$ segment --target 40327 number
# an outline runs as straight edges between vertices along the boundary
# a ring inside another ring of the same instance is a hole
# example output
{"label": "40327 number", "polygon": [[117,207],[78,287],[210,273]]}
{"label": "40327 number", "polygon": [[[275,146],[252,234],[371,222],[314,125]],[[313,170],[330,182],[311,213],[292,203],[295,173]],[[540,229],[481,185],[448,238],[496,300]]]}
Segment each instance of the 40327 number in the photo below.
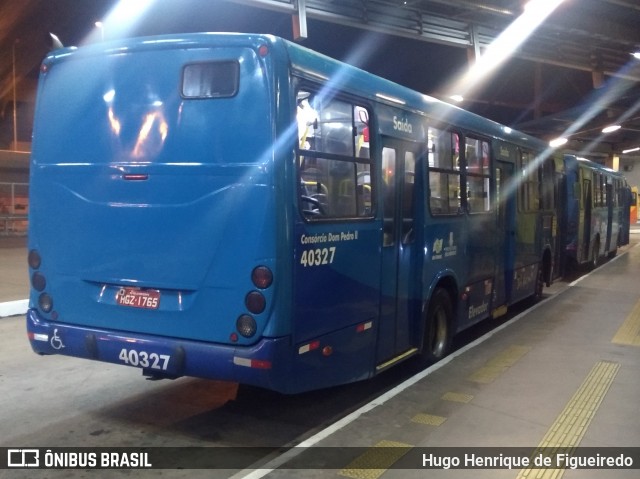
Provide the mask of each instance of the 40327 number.
{"label": "40327 number", "polygon": [[161,370],[166,371],[170,360],[170,355],[166,355],[154,353],[149,353],[145,351],[138,351],[136,350],[123,348],[119,355],[119,359],[126,364],[131,366]]}
{"label": "40327 number", "polygon": [[300,264],[305,267],[319,266],[324,265],[332,264],[334,260],[335,255],[336,247],[330,247],[328,248],[320,248],[316,249],[304,250],[300,258]]}

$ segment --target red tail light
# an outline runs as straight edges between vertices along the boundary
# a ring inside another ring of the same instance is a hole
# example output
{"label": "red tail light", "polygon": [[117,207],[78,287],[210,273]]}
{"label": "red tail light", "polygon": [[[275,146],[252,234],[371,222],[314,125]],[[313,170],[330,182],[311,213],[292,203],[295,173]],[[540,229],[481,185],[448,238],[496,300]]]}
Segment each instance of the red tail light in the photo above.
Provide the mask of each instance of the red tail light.
{"label": "red tail light", "polygon": [[266,300],[264,296],[260,292],[256,291],[252,291],[248,293],[245,299],[245,305],[249,311],[254,314],[258,314],[262,313],[265,309],[266,305]]}
{"label": "red tail light", "polygon": [[253,283],[256,287],[260,289],[265,289],[272,285],[273,279],[273,274],[269,268],[265,266],[257,266],[252,272],[251,278]]}

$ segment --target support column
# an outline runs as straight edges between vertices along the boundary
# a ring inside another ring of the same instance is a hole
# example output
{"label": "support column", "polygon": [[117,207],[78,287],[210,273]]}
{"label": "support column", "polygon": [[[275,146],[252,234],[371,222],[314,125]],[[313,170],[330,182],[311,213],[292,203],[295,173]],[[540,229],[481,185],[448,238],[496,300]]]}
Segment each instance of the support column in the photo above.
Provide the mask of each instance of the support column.
{"label": "support column", "polygon": [[469,63],[471,67],[477,62],[481,55],[480,48],[476,26],[474,24],[470,24],[469,29],[471,45],[467,50],[467,55]]}
{"label": "support column", "polygon": [[534,77],[534,119],[540,119],[542,116],[541,108],[541,104],[543,96],[542,87],[542,64],[538,62],[535,64]]}
{"label": "support column", "polygon": [[605,166],[614,170],[615,171],[619,171],[620,163],[620,158],[618,154],[612,153],[613,154],[609,155],[605,161]]}
{"label": "support column", "polygon": [[300,41],[304,40],[308,38],[307,26],[306,9],[306,0],[294,0],[294,8],[295,10],[292,16],[293,38],[296,41]]}

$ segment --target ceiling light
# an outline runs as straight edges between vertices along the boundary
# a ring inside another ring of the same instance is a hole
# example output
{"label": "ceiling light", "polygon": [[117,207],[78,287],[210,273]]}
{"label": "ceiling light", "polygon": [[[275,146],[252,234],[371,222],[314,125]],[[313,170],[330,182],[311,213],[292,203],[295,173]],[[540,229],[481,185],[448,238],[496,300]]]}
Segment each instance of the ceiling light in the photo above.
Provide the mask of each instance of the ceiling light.
{"label": "ceiling light", "polygon": [[633,57],[639,60],[640,60],[640,51],[636,52],[635,52],[631,54]]}
{"label": "ceiling light", "polygon": [[549,147],[555,148],[559,147],[567,143],[568,141],[568,139],[564,137],[560,137],[550,141],[549,145],[551,146]]}
{"label": "ceiling light", "polygon": [[621,125],[610,125],[602,129],[602,133],[606,134],[609,133],[619,130],[621,127]]}
{"label": "ceiling light", "polygon": [[[505,29],[484,49],[483,54],[479,56],[469,69],[456,80],[450,91],[457,91],[470,98],[472,92],[482,84],[494,72],[506,62],[512,58],[514,54],[527,40],[534,32],[565,0],[531,0],[521,15],[517,18]],[[475,4],[484,2],[464,2]]]}
{"label": "ceiling light", "polygon": [[621,152],[624,154],[632,153],[633,152],[640,151],[640,147],[635,147],[635,148],[624,150]]}

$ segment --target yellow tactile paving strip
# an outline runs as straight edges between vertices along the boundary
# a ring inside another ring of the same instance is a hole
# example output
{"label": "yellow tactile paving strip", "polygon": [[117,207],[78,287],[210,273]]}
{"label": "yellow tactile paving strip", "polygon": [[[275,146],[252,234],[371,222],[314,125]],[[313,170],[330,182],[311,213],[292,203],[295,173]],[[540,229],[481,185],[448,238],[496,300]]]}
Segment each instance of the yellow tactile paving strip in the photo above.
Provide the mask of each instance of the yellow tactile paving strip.
{"label": "yellow tactile paving strip", "polygon": [[377,479],[402,457],[409,452],[412,446],[408,444],[393,441],[383,440],[378,443],[356,459],[338,473],[341,476],[356,479]]}
{"label": "yellow tactile paving strip", "polygon": [[421,413],[412,418],[412,422],[420,424],[435,426],[439,426],[445,422],[447,418],[446,417],[429,414]]}
{"label": "yellow tactile paving strip", "polygon": [[[592,369],[581,385],[551,426],[537,447],[546,454],[553,453],[570,453],[578,447],[598,409],[615,378],[620,367],[618,363],[600,360]],[[356,479],[377,479],[381,476],[412,449],[412,445],[394,441],[383,440],[377,443],[339,472],[340,476]],[[523,346],[511,346],[488,362],[467,379],[484,384],[491,382],[529,352],[531,348]],[[566,469],[537,469],[532,467],[519,472],[517,479],[560,479],[563,475]],[[424,413],[419,413],[410,420],[415,423],[438,427],[446,421],[447,417]],[[440,400],[462,403],[470,403],[473,399],[474,395],[457,392],[447,392],[441,396]]]}
{"label": "yellow tactile paving strip", "polygon": [[472,401],[474,396],[470,394],[459,393],[453,392],[447,392],[440,398],[445,401],[464,403],[468,403]]}
{"label": "yellow tactile paving strip", "polygon": [[[588,376],[549,429],[539,444],[538,448],[550,448],[545,451],[554,450],[569,453],[577,447],[584,436],[602,401],[610,387],[620,367],[618,363],[603,361],[599,361],[592,369]],[[538,469],[530,468],[521,470],[517,477],[519,479],[559,479],[564,473],[566,469]]]}
{"label": "yellow tactile paving strip", "polygon": [[640,301],[638,301],[617,332],[612,340],[612,342],[616,344],[636,346],[640,346]]}
{"label": "yellow tactile paving strip", "polygon": [[532,349],[530,347],[514,345],[510,347],[489,361],[482,367],[472,374],[468,379],[473,382],[485,384],[492,383],[495,379],[512,366],[522,357]]}

